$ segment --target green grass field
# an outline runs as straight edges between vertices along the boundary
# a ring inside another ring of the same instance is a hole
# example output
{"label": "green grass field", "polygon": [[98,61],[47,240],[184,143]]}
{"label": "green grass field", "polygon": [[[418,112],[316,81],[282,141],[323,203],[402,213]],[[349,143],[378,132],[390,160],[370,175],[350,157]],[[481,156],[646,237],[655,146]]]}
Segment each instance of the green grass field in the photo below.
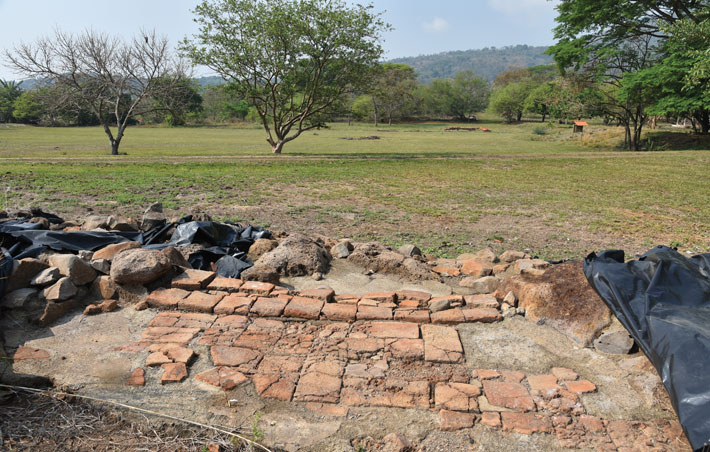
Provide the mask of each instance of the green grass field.
{"label": "green grass field", "polygon": [[[710,163],[710,147],[641,153],[620,152],[616,146],[620,131],[594,124],[584,138],[572,137],[568,126],[546,127],[544,136],[533,132],[540,124],[505,125],[491,120],[475,125],[491,128],[492,132],[443,132],[451,124],[433,123],[384,126],[335,124],[332,128],[309,132],[285,147],[283,156],[271,155],[263,130],[255,126],[163,128],[129,127],[121,149],[126,155],[109,157],[107,140],[100,128],[48,128],[0,125],[0,205],[6,209],[40,206],[71,218],[85,215],[88,210],[139,217],[146,204],[161,200],[172,215],[201,211],[216,218],[250,222],[285,231],[302,230],[338,238],[375,239],[395,245],[413,241],[432,255],[450,256],[487,245],[500,249],[528,249],[545,258],[579,258],[592,251],[619,246],[634,254],[657,244],[673,244],[692,251],[710,251],[710,184],[706,181]],[[378,135],[376,140],[358,139]]]}

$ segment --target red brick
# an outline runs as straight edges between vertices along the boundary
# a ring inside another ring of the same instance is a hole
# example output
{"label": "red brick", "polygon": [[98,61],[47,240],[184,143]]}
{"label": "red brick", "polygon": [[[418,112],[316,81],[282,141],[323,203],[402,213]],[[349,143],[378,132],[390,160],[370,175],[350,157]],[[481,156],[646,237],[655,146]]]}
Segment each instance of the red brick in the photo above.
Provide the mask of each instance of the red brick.
{"label": "red brick", "polygon": [[166,343],[176,343],[185,344],[189,342],[200,332],[200,328],[155,327],[151,327],[144,330],[141,334],[142,338],[153,342]]}
{"label": "red brick", "polygon": [[286,317],[290,317],[306,319],[318,319],[324,304],[324,300],[322,299],[299,297],[293,297],[286,307],[285,307],[283,315]]}
{"label": "red brick", "polygon": [[217,367],[201,373],[195,376],[196,379],[207,383],[214,386],[218,386],[225,390],[230,390],[249,380],[245,375],[238,371],[229,367]]}
{"label": "red brick", "polygon": [[251,308],[249,313],[251,314],[263,317],[276,317],[281,316],[287,303],[287,300],[259,297]]}
{"label": "red brick", "polygon": [[465,304],[467,308],[492,308],[497,309],[500,305],[497,299],[493,295],[485,294],[480,294],[478,295],[465,295],[464,298]]}
{"label": "red brick", "polygon": [[297,374],[257,374],[252,377],[255,388],[261,397],[285,401],[290,401],[294,393],[298,376]]}
{"label": "red brick", "polygon": [[425,303],[431,299],[431,294],[426,292],[411,290],[401,290],[396,292],[397,297],[401,304],[401,300],[412,300],[420,302]]}
{"label": "red brick", "polygon": [[343,417],[347,416],[349,409],[346,407],[331,404],[327,404],[310,402],[305,404],[306,408],[319,414],[320,415],[335,417]]}
{"label": "red brick", "polygon": [[17,350],[13,356],[13,361],[27,360],[42,359],[46,359],[50,357],[50,355],[47,351],[40,349],[32,347],[26,346],[20,346]]}
{"label": "red brick", "polygon": [[419,338],[419,329],[418,325],[410,323],[394,322],[371,322],[370,327],[369,334],[374,337],[379,338],[390,338],[413,339]]}
{"label": "red brick", "polygon": [[228,314],[232,314],[238,311],[241,314],[247,314],[251,305],[253,300],[251,298],[238,296],[234,294],[230,294],[222,299],[213,309],[214,313],[219,315]]}
{"label": "red brick", "polygon": [[224,316],[218,317],[214,323],[215,327],[221,328],[229,330],[234,329],[242,329],[246,328],[249,322],[247,317],[240,315],[228,315]]}
{"label": "red brick", "polygon": [[104,259],[108,260],[112,260],[114,256],[123,251],[129,249],[139,248],[141,243],[133,241],[123,242],[109,245],[95,252],[92,257],[92,260]]}
{"label": "red brick", "polygon": [[528,376],[527,380],[531,390],[539,391],[544,394],[548,394],[557,393],[561,389],[557,382],[557,378],[553,375],[540,375],[536,376]]}
{"label": "red brick", "polygon": [[520,383],[484,380],[483,384],[485,395],[489,402],[493,405],[507,408],[519,411],[530,411],[535,410],[535,405],[530,395],[525,387]]}
{"label": "red brick", "polygon": [[173,382],[179,382],[187,377],[187,369],[185,363],[169,363],[162,365],[164,372],[161,378],[161,384]]}
{"label": "red brick", "polygon": [[573,381],[578,378],[578,374],[572,370],[567,368],[556,367],[551,369],[551,373],[555,376],[560,380],[569,381]]}
{"label": "red brick", "polygon": [[604,427],[603,423],[601,419],[597,417],[589,415],[581,415],[578,419],[578,423],[583,427],[585,431],[590,432],[596,433],[604,431]]}
{"label": "red brick", "polygon": [[431,323],[436,324],[454,324],[463,323],[465,319],[463,313],[463,311],[459,308],[455,308],[437,312],[430,313]]}
{"label": "red brick", "polygon": [[454,363],[463,361],[463,349],[456,329],[448,326],[432,325],[421,325],[421,330],[425,348],[425,361],[446,362]]}
{"label": "red brick", "polygon": [[448,296],[437,297],[431,298],[428,302],[428,307],[435,303],[442,301],[448,301],[452,307],[457,307],[463,305],[464,300],[462,295],[450,295]]}
{"label": "red brick", "polygon": [[440,383],[436,384],[434,393],[435,401],[435,408],[456,411],[461,411],[468,412],[478,410],[478,405],[476,401],[477,397],[482,394],[479,387],[471,384],[457,383],[451,383]]}
{"label": "red brick", "polygon": [[330,302],[334,300],[335,292],[331,289],[308,289],[300,291],[299,295],[302,297],[316,298],[325,302]]}
{"label": "red brick", "polygon": [[149,354],[146,358],[145,365],[149,367],[158,366],[164,364],[173,362],[167,355],[161,352],[154,352]]}
{"label": "red brick", "polygon": [[506,431],[513,431],[520,434],[545,433],[552,433],[552,426],[550,418],[532,413],[501,412],[503,428]]}
{"label": "red brick", "polygon": [[245,348],[220,346],[213,346],[210,350],[212,361],[215,366],[229,366],[234,367],[246,365],[254,366],[255,367],[261,359],[261,355],[259,352]]}
{"label": "red brick", "polygon": [[521,383],[524,378],[525,378],[525,374],[521,372],[508,370],[504,370],[500,372],[502,376],[505,381],[515,383]]}
{"label": "red brick", "polygon": [[423,303],[416,300],[402,300],[398,303],[398,307],[401,309],[407,309],[411,310],[418,309],[422,304]]}
{"label": "red brick", "polygon": [[597,388],[594,384],[587,380],[580,380],[578,381],[566,381],[565,384],[568,390],[574,393],[579,394],[593,392],[595,392]]}
{"label": "red brick", "polygon": [[410,322],[415,323],[430,323],[430,314],[428,309],[397,309],[394,313],[394,319],[400,321]]}
{"label": "red brick", "polygon": [[498,310],[493,308],[473,308],[471,309],[466,309],[462,310],[464,318],[466,322],[473,322],[490,323],[502,320],[502,316]]}
{"label": "red brick", "polygon": [[392,309],[383,307],[371,306],[367,306],[359,304],[356,316],[357,320],[392,320]]}
{"label": "red brick", "polygon": [[473,427],[475,422],[476,416],[472,413],[464,413],[442,409],[439,413],[440,419],[440,428],[444,431],[454,431]]}
{"label": "red brick", "polygon": [[424,341],[421,339],[399,339],[389,344],[387,348],[394,358],[405,360],[424,360]]}
{"label": "red brick", "polygon": [[240,290],[245,292],[260,295],[269,295],[274,288],[275,288],[274,284],[255,281],[246,281],[240,288]]}
{"label": "red brick", "polygon": [[184,299],[179,301],[178,307],[182,310],[206,313],[211,313],[213,309],[223,297],[223,295],[213,295],[195,291]]}
{"label": "red brick", "polygon": [[331,359],[326,359],[313,362],[305,366],[306,368],[303,370],[294,394],[294,400],[300,401],[334,403],[338,401],[342,384],[341,378],[344,367],[344,363]]}
{"label": "red brick", "polygon": [[230,293],[238,292],[243,283],[243,281],[239,279],[233,278],[228,278],[216,276],[207,286],[207,290],[211,290],[224,291]]}
{"label": "red brick", "polygon": [[189,292],[181,289],[158,289],[150,294],[146,299],[147,303],[152,307],[160,309],[175,309],[178,307],[178,303],[189,295]]}
{"label": "red brick", "polygon": [[351,322],[355,320],[357,309],[357,305],[353,304],[333,303],[326,303],[322,310],[322,316],[328,320],[337,321],[344,321]]}
{"label": "red brick", "polygon": [[125,384],[131,386],[145,386],[145,370],[142,368],[136,368],[131,374],[127,380],[126,380]]}
{"label": "red brick", "polygon": [[497,378],[501,376],[500,372],[492,369],[477,369],[473,371],[473,377],[482,380],[493,379]]}
{"label": "red brick", "polygon": [[376,292],[374,293],[369,293],[365,294],[362,298],[369,299],[379,302],[384,303],[395,303],[397,299],[397,295],[393,292]]}
{"label": "red brick", "polygon": [[500,414],[496,412],[485,412],[481,414],[481,423],[488,426],[493,428],[497,428],[501,426]]}
{"label": "red brick", "polygon": [[194,269],[185,269],[183,273],[182,273],[172,280],[171,287],[188,290],[198,290],[203,289],[215,278],[216,274],[213,272]]}
{"label": "red brick", "polygon": [[187,313],[181,313],[179,317],[174,326],[182,328],[199,328],[204,330],[212,325],[216,318],[216,316],[206,313],[202,313],[191,312]]}

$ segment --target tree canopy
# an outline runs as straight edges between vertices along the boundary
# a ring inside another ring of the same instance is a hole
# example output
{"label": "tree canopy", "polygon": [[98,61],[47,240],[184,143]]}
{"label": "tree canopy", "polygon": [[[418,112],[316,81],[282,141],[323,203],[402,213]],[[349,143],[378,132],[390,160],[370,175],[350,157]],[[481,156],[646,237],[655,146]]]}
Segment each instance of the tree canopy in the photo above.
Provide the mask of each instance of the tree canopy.
{"label": "tree canopy", "polygon": [[281,153],[284,144],[296,138],[305,131],[323,125],[323,115],[339,107],[344,96],[363,84],[370,68],[376,64],[383,52],[379,42],[381,32],[389,27],[372,10],[372,6],[349,6],[341,0],[205,0],[194,9],[195,19],[201,29],[197,35],[183,41],[182,50],[196,63],[209,67],[230,83],[237,94],[254,106],[267,134],[267,140],[274,153]]}

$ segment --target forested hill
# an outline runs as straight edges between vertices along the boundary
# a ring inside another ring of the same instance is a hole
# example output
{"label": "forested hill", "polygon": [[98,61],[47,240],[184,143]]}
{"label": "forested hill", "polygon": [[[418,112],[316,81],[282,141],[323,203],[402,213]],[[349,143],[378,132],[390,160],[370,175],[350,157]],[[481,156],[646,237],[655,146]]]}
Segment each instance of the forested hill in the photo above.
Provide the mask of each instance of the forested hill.
{"label": "forested hill", "polygon": [[436,54],[394,59],[390,62],[407,64],[415,69],[420,83],[429,84],[434,78],[452,78],[459,72],[463,70],[472,70],[478,75],[490,81],[494,80],[497,75],[512,66],[525,67],[548,64],[552,64],[552,58],[544,53],[547,47],[539,46],[518,45],[499,48],[493,47],[475,50],[445,52]]}

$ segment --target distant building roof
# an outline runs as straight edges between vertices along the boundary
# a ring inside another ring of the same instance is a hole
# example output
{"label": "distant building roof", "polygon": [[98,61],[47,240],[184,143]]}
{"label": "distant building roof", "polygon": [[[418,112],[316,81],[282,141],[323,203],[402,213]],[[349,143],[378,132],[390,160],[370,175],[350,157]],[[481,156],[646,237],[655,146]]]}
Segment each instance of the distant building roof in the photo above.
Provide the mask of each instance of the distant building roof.
{"label": "distant building roof", "polygon": [[576,120],[575,119],[574,124],[577,126],[587,126],[589,125],[586,121]]}

